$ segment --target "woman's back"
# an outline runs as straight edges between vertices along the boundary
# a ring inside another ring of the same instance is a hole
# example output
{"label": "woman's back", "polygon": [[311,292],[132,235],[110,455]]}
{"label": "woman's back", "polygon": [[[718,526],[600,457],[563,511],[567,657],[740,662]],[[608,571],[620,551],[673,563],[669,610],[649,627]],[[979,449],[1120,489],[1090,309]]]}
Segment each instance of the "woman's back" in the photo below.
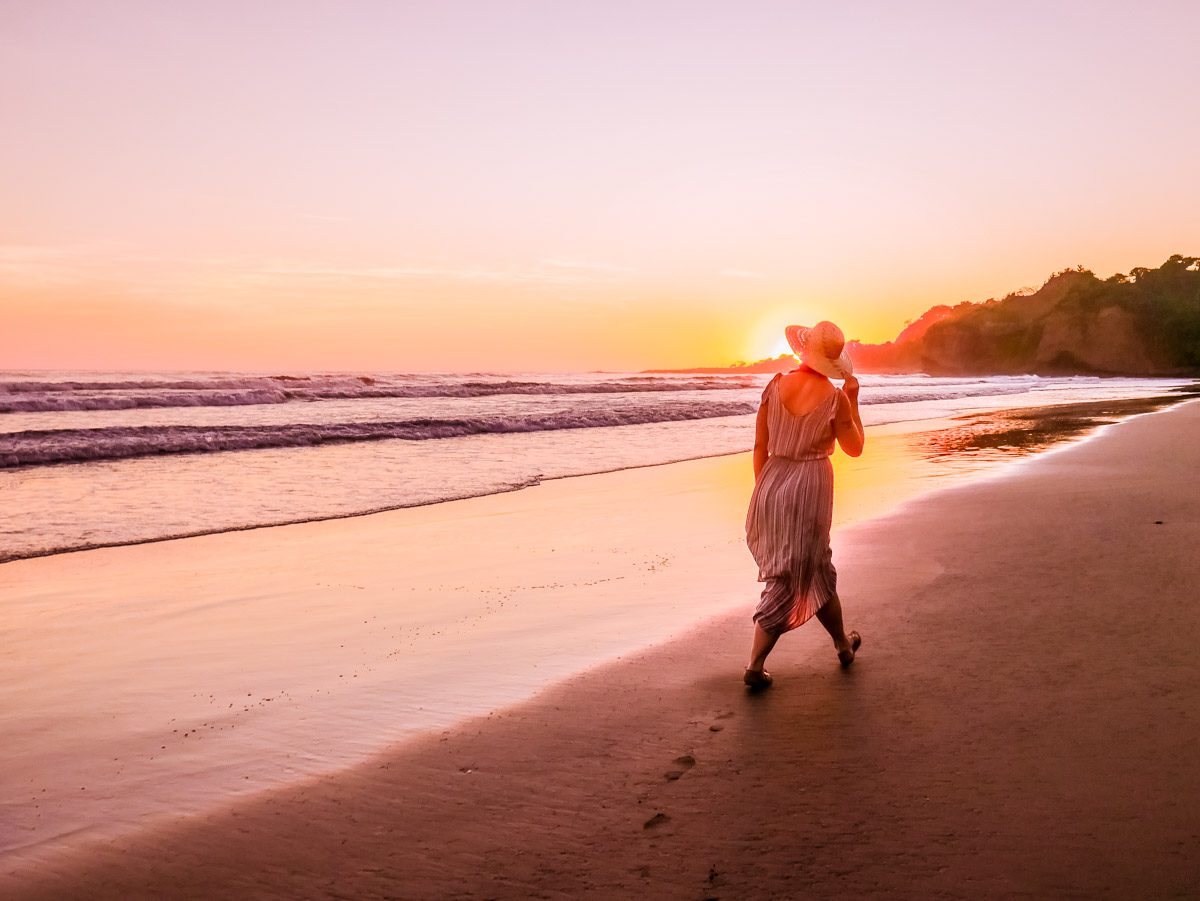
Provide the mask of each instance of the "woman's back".
{"label": "woman's back", "polygon": [[834,421],[837,410],[838,390],[825,378],[798,370],[774,378],[763,393],[768,405],[768,450],[770,455],[796,460],[818,459],[832,455],[835,440]]}

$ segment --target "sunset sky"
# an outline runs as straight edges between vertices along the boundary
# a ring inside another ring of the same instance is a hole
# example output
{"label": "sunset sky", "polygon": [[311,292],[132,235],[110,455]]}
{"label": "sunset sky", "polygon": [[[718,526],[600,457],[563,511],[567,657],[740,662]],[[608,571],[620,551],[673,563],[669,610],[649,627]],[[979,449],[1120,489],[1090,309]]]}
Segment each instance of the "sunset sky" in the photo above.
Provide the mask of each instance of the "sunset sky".
{"label": "sunset sky", "polygon": [[775,353],[783,324],[835,318],[852,338],[885,341],[931,304],[983,299],[1042,282],[1052,271],[1081,263],[1103,276],[1200,250],[1199,4],[1102,2],[499,2],[216,2],[3,0],[0,16],[0,368],[460,370],[556,370],[721,364]]}

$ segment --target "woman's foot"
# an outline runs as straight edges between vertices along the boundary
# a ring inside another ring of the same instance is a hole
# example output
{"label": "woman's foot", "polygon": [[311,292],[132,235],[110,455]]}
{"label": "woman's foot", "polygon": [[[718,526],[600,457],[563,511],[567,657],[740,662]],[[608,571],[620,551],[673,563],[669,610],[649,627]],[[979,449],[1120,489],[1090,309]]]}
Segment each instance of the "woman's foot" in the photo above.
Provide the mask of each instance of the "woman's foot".
{"label": "woman's foot", "polygon": [[756,670],[748,668],[745,671],[743,680],[745,684],[753,690],[759,690],[767,688],[772,684],[773,680],[770,674],[764,670]]}
{"label": "woman's foot", "polygon": [[854,661],[857,650],[860,648],[862,641],[861,637],[857,631],[851,631],[848,636],[850,643],[849,648],[838,651],[838,658],[840,663],[843,668],[849,667]]}

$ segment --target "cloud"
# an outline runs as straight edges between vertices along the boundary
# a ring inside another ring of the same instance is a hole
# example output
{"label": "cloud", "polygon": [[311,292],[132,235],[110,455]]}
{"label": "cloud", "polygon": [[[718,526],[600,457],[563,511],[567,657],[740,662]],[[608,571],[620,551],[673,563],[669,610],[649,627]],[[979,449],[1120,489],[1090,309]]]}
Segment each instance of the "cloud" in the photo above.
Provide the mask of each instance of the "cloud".
{"label": "cloud", "polygon": [[522,268],[445,267],[414,265],[392,266],[345,266],[288,262],[280,262],[254,267],[252,273],[259,275],[305,279],[378,280],[416,280],[425,279],[500,284],[543,284],[553,286],[585,287],[602,281],[598,275],[631,270],[609,264],[580,262],[561,260],[546,260],[535,266]]}
{"label": "cloud", "polygon": [[326,260],[303,260],[284,258],[155,255],[118,245],[0,245],[0,284],[41,288],[80,285],[118,289],[125,293],[169,296],[175,298],[212,296],[214,301],[231,290],[241,296],[265,289],[272,295],[279,289],[307,293],[326,290],[333,284],[344,287],[356,284],[362,287],[404,281],[520,286],[565,292],[563,300],[579,299],[591,292],[612,290],[620,274],[634,270],[611,263],[555,258],[521,266],[446,266],[417,264],[344,265]]}
{"label": "cloud", "polygon": [[11,245],[0,245],[0,279],[15,281],[19,283],[65,285],[76,281],[82,271],[94,268],[103,256],[103,248],[90,245]]}
{"label": "cloud", "polygon": [[604,273],[624,273],[636,271],[630,267],[604,262],[572,260],[556,258],[541,260],[543,266],[572,270],[581,270]]}
{"label": "cloud", "polygon": [[762,280],[768,277],[764,274],[759,272],[733,268],[718,270],[718,275],[728,278],[751,280]]}

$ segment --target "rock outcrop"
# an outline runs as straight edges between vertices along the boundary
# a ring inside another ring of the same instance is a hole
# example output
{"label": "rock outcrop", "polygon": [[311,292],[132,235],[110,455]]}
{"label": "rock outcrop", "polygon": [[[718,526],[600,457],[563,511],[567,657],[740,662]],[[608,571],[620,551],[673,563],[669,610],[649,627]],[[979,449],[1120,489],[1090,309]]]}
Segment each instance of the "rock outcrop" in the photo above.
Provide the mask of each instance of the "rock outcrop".
{"label": "rock outcrop", "polygon": [[850,353],[858,369],[868,372],[926,372],[933,375],[1065,374],[1177,375],[1200,374],[1200,269],[1197,258],[1176,255],[1157,269],[1138,269],[1103,280],[1083,268],[1056,273],[1036,292],[1010,295],[1000,300],[934,307],[900,333],[896,340],[879,346],[851,342]]}

